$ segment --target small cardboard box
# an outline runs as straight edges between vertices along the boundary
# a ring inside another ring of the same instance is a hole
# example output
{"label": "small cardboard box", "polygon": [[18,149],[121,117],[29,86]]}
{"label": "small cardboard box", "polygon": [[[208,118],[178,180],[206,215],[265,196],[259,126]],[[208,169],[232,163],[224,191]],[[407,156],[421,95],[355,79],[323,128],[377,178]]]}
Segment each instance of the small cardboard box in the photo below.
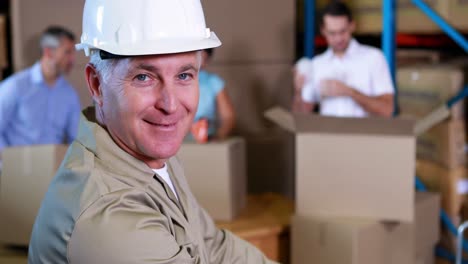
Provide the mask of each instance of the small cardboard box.
{"label": "small cardboard box", "polygon": [[428,131],[417,138],[417,158],[432,161],[446,168],[453,169],[465,165],[466,161],[465,146],[465,124],[463,120],[448,120],[435,126]]}
{"label": "small cardboard box", "polygon": [[6,244],[15,245],[28,245],[30,236],[37,212],[44,197],[50,182],[54,176],[64,157],[68,146],[64,145],[38,145],[33,146],[6,148],[2,153],[3,161],[3,167],[0,179],[0,241]]}
{"label": "small cardboard box", "polygon": [[466,169],[464,165],[453,169],[447,169],[433,162],[418,159],[416,163],[416,174],[425,185],[429,191],[438,192],[441,194],[441,206],[450,217],[455,218],[459,215],[465,197],[467,193],[466,182]]}
{"label": "small cardboard box", "polygon": [[[440,65],[434,66],[416,65],[414,66],[400,67],[397,72],[397,84],[399,89],[398,98],[400,116],[406,117],[421,118],[425,116],[446,102],[460,91],[463,87],[463,73],[461,69],[452,65]],[[452,119],[463,119],[464,113],[464,109],[463,102],[459,102],[450,109]]]}
{"label": "small cardboard box", "polygon": [[328,117],[306,114],[292,114],[280,108],[274,108],[266,112],[267,117],[285,129],[295,133],[296,173],[296,213],[303,215],[308,215],[328,217],[354,217],[380,220],[413,221],[414,203],[415,139],[413,132],[414,121],[399,119],[367,118],[344,118]]}
{"label": "small cardboard box", "polygon": [[247,193],[246,190],[246,172],[245,143],[243,139],[235,137],[222,142],[211,142],[207,144],[185,143],[182,146],[177,155],[180,159],[184,168],[186,177],[193,193],[199,202],[215,220],[233,220],[245,206]]}
{"label": "small cardboard box", "polygon": [[414,223],[386,223],[355,218],[326,218],[295,215],[292,221],[292,256],[293,264],[311,263],[320,264],[413,264],[434,247],[439,237],[438,227],[439,195],[428,193],[417,193],[415,199]]}

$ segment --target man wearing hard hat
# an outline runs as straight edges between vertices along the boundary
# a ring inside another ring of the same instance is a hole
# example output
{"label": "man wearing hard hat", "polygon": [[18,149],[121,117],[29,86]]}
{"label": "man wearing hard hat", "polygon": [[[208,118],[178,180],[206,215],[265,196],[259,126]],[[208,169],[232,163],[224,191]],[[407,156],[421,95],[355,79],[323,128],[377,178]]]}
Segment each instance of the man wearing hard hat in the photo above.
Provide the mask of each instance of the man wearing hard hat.
{"label": "man wearing hard hat", "polygon": [[204,15],[199,0],[180,0],[176,1],[158,0],[87,0],[84,9],[82,38],[76,49],[84,50],[91,59],[85,70],[86,79],[95,107],[83,110],[77,139],[72,143],[56,176],[50,185],[35,222],[29,248],[29,263],[271,263],[257,249],[227,231],[217,229],[212,220],[194,198],[175,155],[191,125],[198,104],[198,73],[201,61],[200,50],[221,46],[220,40],[205,25]]}

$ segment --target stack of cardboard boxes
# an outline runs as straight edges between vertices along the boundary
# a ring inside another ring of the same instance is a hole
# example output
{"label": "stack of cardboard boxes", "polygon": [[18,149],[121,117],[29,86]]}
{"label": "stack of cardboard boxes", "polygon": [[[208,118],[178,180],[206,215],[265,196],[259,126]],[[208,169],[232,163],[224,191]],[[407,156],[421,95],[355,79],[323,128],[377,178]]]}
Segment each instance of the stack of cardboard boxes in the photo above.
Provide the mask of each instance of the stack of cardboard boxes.
{"label": "stack of cardboard boxes", "polygon": [[[417,138],[417,156],[416,173],[429,190],[440,192],[442,197],[442,207],[456,225],[460,223],[460,211],[467,191],[466,184],[465,126],[464,115],[464,104],[462,100],[450,109],[450,117]],[[397,75],[399,92],[400,115],[408,117],[421,118],[446,102],[463,88],[464,80],[462,69],[452,65],[442,65],[426,66],[416,65],[399,68]],[[453,240],[447,237],[444,244],[448,249],[453,250]]]}
{"label": "stack of cardboard boxes", "polygon": [[292,256],[293,264],[311,263],[323,264],[340,263],[360,263],[433,263],[433,248],[438,239],[438,225],[439,195],[429,193],[414,193],[415,137],[413,133],[414,122],[410,120],[370,118],[366,119],[352,118],[338,118],[299,114],[291,114],[278,107],[267,112],[266,116],[287,130],[295,133],[296,173],[296,211],[292,223]]}

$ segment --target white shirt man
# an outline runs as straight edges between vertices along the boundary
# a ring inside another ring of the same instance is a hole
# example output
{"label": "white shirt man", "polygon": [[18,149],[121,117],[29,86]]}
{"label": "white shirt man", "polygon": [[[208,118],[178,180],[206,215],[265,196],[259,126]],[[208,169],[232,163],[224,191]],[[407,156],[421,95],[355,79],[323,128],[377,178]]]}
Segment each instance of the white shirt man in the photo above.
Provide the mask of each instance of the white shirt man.
{"label": "white shirt man", "polygon": [[383,55],[378,49],[360,44],[351,37],[356,27],[350,10],[344,3],[336,1],[329,4],[324,8],[321,24],[321,31],[330,48],[324,53],[311,60],[301,60],[296,67],[295,86],[301,88],[301,97],[302,101],[298,104],[296,100],[293,106],[293,111],[304,112],[310,112],[314,107],[316,103],[320,103],[320,114],[343,117],[364,117],[370,115],[389,117],[393,115],[394,95],[393,86],[388,67]]}
{"label": "white shirt man", "polygon": [[325,80],[330,80],[334,79],[340,81],[362,93],[368,96],[376,97],[387,94],[394,94],[394,89],[388,66],[383,55],[380,50],[369,46],[360,44],[356,40],[352,39],[348,47],[342,57],[336,56],[331,48],[322,54],[317,56],[311,60],[302,60],[297,63],[297,71],[305,76],[305,82],[301,94],[304,101],[310,103],[316,103],[320,102],[320,113],[323,115],[345,117],[366,117],[369,113],[358,103],[348,96],[326,97],[323,98],[321,94],[321,83]]}

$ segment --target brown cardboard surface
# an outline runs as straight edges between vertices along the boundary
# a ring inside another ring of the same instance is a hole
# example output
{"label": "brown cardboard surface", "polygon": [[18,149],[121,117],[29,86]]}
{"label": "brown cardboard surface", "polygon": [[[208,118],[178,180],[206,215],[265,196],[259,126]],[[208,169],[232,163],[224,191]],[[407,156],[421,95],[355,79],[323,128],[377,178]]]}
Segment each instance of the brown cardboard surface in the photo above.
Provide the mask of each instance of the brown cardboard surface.
{"label": "brown cardboard surface", "polygon": [[295,198],[295,184],[294,169],[295,163],[294,142],[294,136],[283,130],[278,130],[274,133],[259,136],[246,138],[247,146],[247,158],[248,193],[257,193],[274,192],[282,194],[291,199]]}
{"label": "brown cardboard surface", "polygon": [[295,149],[296,161],[296,213],[303,215],[309,215],[329,217],[359,217],[377,220],[413,221],[414,193],[413,187],[415,164],[415,138],[412,133],[412,121],[395,119],[374,119],[319,117],[311,115],[302,115],[290,114],[286,111],[277,109],[266,113],[267,118],[282,126],[283,121],[293,127],[296,137]]}
{"label": "brown cardboard surface", "polygon": [[457,120],[451,121],[449,120],[437,125],[417,138],[417,156],[419,159],[423,159],[435,162],[442,166],[452,169],[465,165],[466,161],[465,146],[466,135],[465,132],[465,124],[463,120]]}
{"label": "brown cardboard surface", "polygon": [[295,1],[282,1],[258,0],[254,1],[246,0],[239,0],[235,1],[227,0],[217,0],[215,1],[202,1],[205,13],[207,25],[217,34],[223,43],[221,47],[217,49],[213,58],[215,62],[229,63],[235,62],[292,63],[295,57],[296,5]]}
{"label": "brown cardboard surface", "polygon": [[416,165],[416,174],[426,186],[429,191],[440,192],[441,196],[441,206],[447,213],[450,217],[456,217],[459,213],[461,209],[465,194],[459,193],[458,188],[459,182],[466,178],[466,170],[464,166],[453,169],[447,169],[433,162],[422,160],[417,160]]}
{"label": "brown cardboard surface", "polygon": [[[421,65],[415,66],[400,67],[397,72],[397,82],[399,89],[399,93],[398,97],[400,110],[400,116],[405,116],[417,118],[421,118],[428,114],[444,103],[462,89],[463,85],[463,73],[459,68],[450,65],[436,66],[428,66]],[[463,115],[463,101],[451,108],[452,119],[462,119]]]}
{"label": "brown cardboard surface", "polygon": [[[0,72],[5,68],[8,66],[7,46],[7,39],[6,32],[7,28],[6,23],[6,17],[4,14],[0,14]],[[1,81],[1,77],[0,75],[0,79]]]}
{"label": "brown cardboard surface", "polygon": [[309,263],[305,260],[311,260],[317,264],[355,264],[377,263],[382,264],[413,264],[417,261],[431,261],[429,255],[438,239],[438,229],[439,195],[427,193],[416,193],[415,200],[415,223],[385,223],[355,218],[326,218],[295,215],[292,219],[292,264]]}
{"label": "brown cardboard surface", "polygon": [[215,220],[231,220],[235,218],[245,206],[247,193],[246,172],[246,152],[245,141],[240,138],[231,138],[221,142],[213,142],[205,144],[189,143],[184,143],[181,147],[177,155],[180,159],[186,173],[186,177],[193,193],[199,202]]}
{"label": "brown cardboard surface", "polygon": [[21,147],[5,148],[2,154],[3,160],[3,166],[0,185],[0,210],[2,217],[0,217],[0,241],[7,244],[18,245],[28,245],[30,236],[36,215],[49,184],[61,162],[67,149],[66,145],[40,145],[38,146]]}
{"label": "brown cardboard surface", "polygon": [[468,20],[466,19],[466,15],[468,12],[468,1],[464,0],[446,0],[447,4],[449,5],[449,9],[448,11],[449,15],[449,19],[448,21],[456,28],[464,32],[468,32]]}
{"label": "brown cardboard surface", "polygon": [[[76,42],[79,42],[82,30],[82,12],[85,0],[70,0],[66,1],[58,0],[44,0],[39,2],[34,0],[24,0],[18,1],[10,0],[11,16],[12,51],[13,69],[15,72],[30,66],[36,62],[40,57],[39,38],[44,29],[51,25],[58,25],[63,26],[69,29],[75,34]],[[84,67],[88,61],[83,52],[77,52],[75,66],[67,77],[76,90],[80,98],[81,103],[83,107],[91,105],[91,98],[88,91],[84,76]]]}

